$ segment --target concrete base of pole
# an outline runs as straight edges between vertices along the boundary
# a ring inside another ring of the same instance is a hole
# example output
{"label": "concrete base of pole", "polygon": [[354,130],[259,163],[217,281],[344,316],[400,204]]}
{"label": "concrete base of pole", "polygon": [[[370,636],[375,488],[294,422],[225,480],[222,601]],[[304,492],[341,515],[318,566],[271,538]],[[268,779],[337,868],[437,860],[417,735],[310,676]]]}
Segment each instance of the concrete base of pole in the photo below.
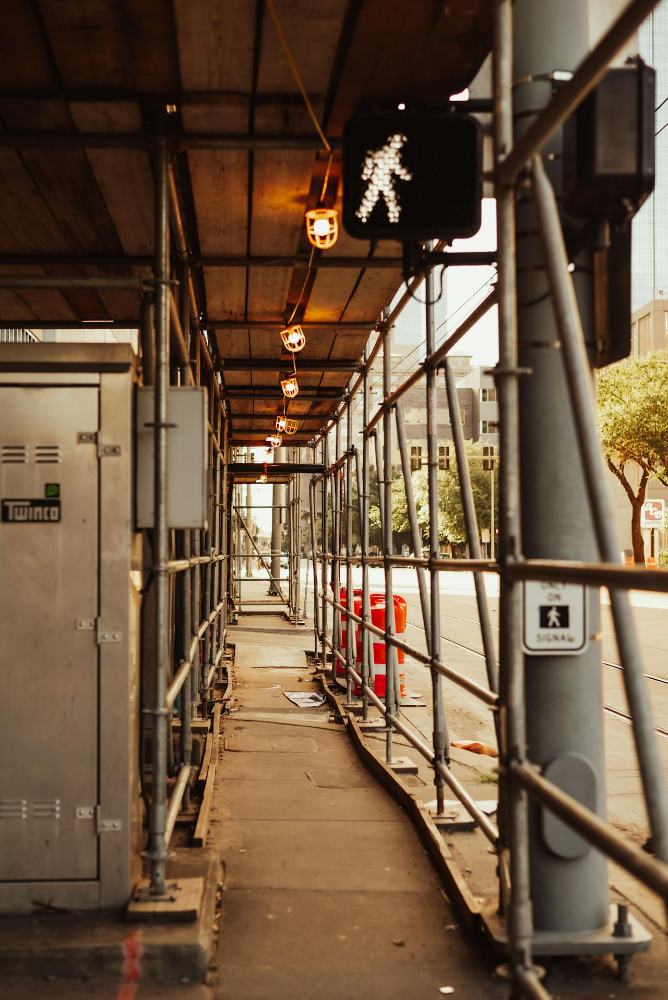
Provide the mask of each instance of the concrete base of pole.
{"label": "concrete base of pole", "polygon": [[[609,909],[610,916],[609,923],[599,930],[585,933],[551,932],[534,932],[531,941],[531,951],[534,956],[603,955],[627,956],[648,951],[653,936],[632,914],[628,914],[628,921],[631,927],[632,933],[630,937],[617,937],[614,933],[614,927],[617,920],[617,906],[611,905]],[[497,953],[507,953],[508,942],[505,920],[492,908],[481,913],[484,930]]]}

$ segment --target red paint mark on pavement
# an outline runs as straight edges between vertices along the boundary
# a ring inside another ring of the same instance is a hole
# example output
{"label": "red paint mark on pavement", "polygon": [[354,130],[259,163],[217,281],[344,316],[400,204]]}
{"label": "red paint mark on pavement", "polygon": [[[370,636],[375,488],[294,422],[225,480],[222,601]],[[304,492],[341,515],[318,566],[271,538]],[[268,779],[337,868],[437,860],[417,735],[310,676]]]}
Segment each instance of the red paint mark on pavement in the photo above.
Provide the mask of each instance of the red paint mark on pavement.
{"label": "red paint mark on pavement", "polygon": [[117,1000],[134,1000],[137,990],[137,984],[141,977],[141,970],[140,959],[142,950],[141,931],[137,929],[129,933],[123,945],[124,959],[124,967],[123,972],[124,980],[117,995]]}

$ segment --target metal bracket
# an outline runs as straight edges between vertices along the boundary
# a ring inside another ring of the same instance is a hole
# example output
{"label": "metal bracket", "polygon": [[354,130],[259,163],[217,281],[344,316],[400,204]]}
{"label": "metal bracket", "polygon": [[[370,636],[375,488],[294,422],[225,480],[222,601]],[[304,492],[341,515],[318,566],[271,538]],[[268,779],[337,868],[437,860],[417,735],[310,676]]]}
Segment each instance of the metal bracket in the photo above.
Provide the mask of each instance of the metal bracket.
{"label": "metal bracket", "polygon": [[76,619],[75,626],[76,630],[81,631],[95,631],[96,627],[96,619]]}
{"label": "metal bracket", "polygon": [[122,638],[122,634],[120,630],[114,630],[111,628],[102,626],[101,619],[96,619],[97,635],[97,644],[121,643]]}
{"label": "metal bracket", "polygon": [[121,454],[121,445],[98,444],[98,458],[111,457],[119,457]]}
{"label": "metal bracket", "polygon": [[92,806],[81,806],[76,808],[76,819],[94,819],[96,815],[96,807]]}
{"label": "metal bracket", "polygon": [[101,806],[97,805],[95,811],[96,825],[97,833],[99,834],[113,832],[120,832],[122,828],[122,824],[120,819],[102,819],[101,814]]}
{"label": "metal bracket", "polygon": [[97,443],[98,437],[97,432],[77,432],[77,444],[82,444]]}

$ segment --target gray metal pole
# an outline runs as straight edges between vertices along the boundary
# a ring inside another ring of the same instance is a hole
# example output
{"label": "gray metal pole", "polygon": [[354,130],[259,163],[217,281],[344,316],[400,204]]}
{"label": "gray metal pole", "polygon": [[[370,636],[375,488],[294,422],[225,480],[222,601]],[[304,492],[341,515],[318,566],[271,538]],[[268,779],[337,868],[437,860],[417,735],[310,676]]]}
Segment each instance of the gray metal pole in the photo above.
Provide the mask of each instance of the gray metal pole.
{"label": "gray metal pole", "polygon": [[[469,466],[467,458],[457,390],[450,360],[446,358],[444,364],[446,389],[451,422],[463,509],[468,541],[469,556],[477,560],[481,558],[479,535]],[[489,610],[483,574],[479,572],[473,572],[481,632],[483,643],[488,681],[491,690],[498,694],[498,677]]]}
{"label": "gray metal pole", "polygon": [[[395,407],[397,434],[407,503],[407,507],[414,555],[418,557],[422,557],[422,536],[418,520],[412,481],[409,455],[402,409],[398,402]],[[431,624],[430,599],[426,571],[423,566],[416,567],[427,649],[431,653]]]}
{"label": "gray metal pole", "polygon": [[169,366],[169,310],[168,306],[169,252],[168,191],[167,187],[168,149],[166,141],[161,138],[156,149],[155,218],[155,308],[157,348],[156,353],[154,429],[155,476],[154,483],[155,527],[153,533],[153,568],[156,592],[155,615],[154,699],[153,718],[153,771],[151,813],[151,868],[150,891],[152,895],[163,895],[165,891],[165,871],[167,856],[165,841],[168,720],[172,713],[166,706],[167,668],[168,663],[169,583],[166,565],[169,557],[167,515],[167,451]]}
{"label": "gray metal pole", "polygon": [[[318,599],[318,571],[317,548],[317,532],[316,485],[315,478],[309,482],[309,506],[310,524],[311,554],[313,577],[313,616],[314,638],[314,658],[319,657],[318,642],[321,629],[320,624],[320,607]],[[315,463],[315,446],[313,458]]]}
{"label": "gray metal pole", "polygon": [[[519,363],[532,371],[520,382],[522,532],[525,557],[595,560],[597,549],[564,366],[540,241],[533,203],[527,197],[517,203],[517,278]],[[602,816],[605,808],[605,776],[603,746],[602,682],[599,641],[593,640],[580,655],[525,657],[526,732],[531,761],[547,771],[558,767],[569,785],[588,789],[586,805]],[[557,821],[554,834],[546,837],[543,807],[533,802],[530,811],[530,876],[535,930],[570,934],[598,930],[609,922],[606,860]],[[583,58],[589,46],[592,4],[581,0],[543,0],[539,9],[529,0],[516,0],[514,7],[514,51],[515,67],[514,112],[519,131],[528,129],[541,107],[551,100],[551,89],[540,76],[555,69],[570,70]],[[583,256],[577,289],[589,316],[592,297],[591,260]],[[599,590],[587,589],[588,635],[599,633]],[[554,135],[547,150],[561,163],[562,136]],[[586,332],[593,351],[593,330]]]}
{"label": "gray metal pole", "polygon": [[[354,590],[351,560],[353,555],[352,548],[353,516],[352,487],[352,468],[354,456],[353,443],[352,410],[352,397],[348,393],[346,404],[346,440],[345,495],[345,514],[346,588],[346,607],[348,614],[346,633],[346,659],[347,665],[353,665],[355,661],[355,626],[350,617],[350,612],[354,611]],[[346,674],[348,704],[352,701],[352,678],[348,670]]]}
{"label": "gray metal pole", "polygon": [[[333,480],[332,496],[333,500],[333,533],[331,553],[339,557],[341,553],[341,480],[338,467],[336,464],[332,472]],[[341,613],[336,607],[333,612],[333,622],[332,639],[335,649],[340,651],[341,645]],[[336,603],[340,605],[340,563],[332,561],[333,596]],[[335,446],[334,463],[337,463],[340,456],[341,440],[341,418],[337,416],[335,424]],[[336,664],[333,662],[333,670],[336,671]]]}
{"label": "gray metal pole", "polygon": [[[383,471],[382,491],[384,496],[382,521],[385,581],[385,629],[388,636],[395,636],[392,566],[388,559],[392,554],[393,533],[392,526],[392,412],[386,409],[383,416]],[[397,689],[398,673],[397,649],[392,645],[386,642],[385,656],[386,681],[385,706],[391,715],[397,714],[399,697]],[[383,337],[383,394],[386,399],[391,391],[391,350],[392,328],[385,327]],[[392,726],[388,725],[386,740],[386,763],[392,763]],[[381,487],[379,478],[379,494]]]}
{"label": "gray metal pole", "polygon": [[[369,350],[367,345],[364,356],[364,369],[362,381],[363,417],[362,472],[361,486],[358,480],[361,502],[360,520],[361,550],[363,560],[369,555],[370,456],[369,449],[369,438],[366,428],[369,418],[369,380],[368,365]],[[362,628],[362,655],[361,672],[363,687],[369,684],[370,671],[371,636],[367,629]],[[362,617],[364,622],[370,623],[370,607],[369,566],[363,563],[362,572]],[[368,697],[363,694],[363,720],[368,720]]]}
{"label": "gray metal pole", "polygon": [[[545,257],[564,355],[573,410],[575,414],[589,498],[602,558],[613,564],[617,557],[617,545],[613,517],[607,495],[603,462],[597,433],[595,396],[577,303],[559,219],[555,196],[540,159],[534,160],[534,182],[537,210]],[[610,588],[611,603],[629,708],[633,721],[633,730],[656,856],[668,861],[668,805],[663,774],[649,701],[627,592]]]}
{"label": "gray metal pole", "polygon": [[[321,528],[321,551],[322,555],[321,584],[322,595],[321,600],[321,657],[323,670],[327,670],[327,644],[328,604],[326,599],[328,582],[328,564],[326,558],[328,550],[328,489],[329,477],[327,473],[329,461],[329,445],[328,438],[326,434],[322,440],[322,460],[325,471],[322,480],[322,505]],[[332,671],[335,671],[334,658],[332,658]]]}
{"label": "gray metal pole", "polygon": [[[528,846],[529,829],[527,792],[508,774],[512,761],[524,761],[526,754],[523,659],[521,648],[522,592],[517,583],[502,577],[500,592],[500,694],[503,707],[500,754],[500,820],[499,865],[502,908],[506,907],[510,955],[514,991],[518,991],[521,970],[531,966],[532,913],[531,909]],[[514,188],[496,182],[498,263],[499,361],[495,374],[499,398],[501,460],[500,473],[500,532],[501,564],[522,558],[520,503],[519,452],[519,406],[517,328],[515,202]],[[496,171],[513,146],[512,90],[513,86],[512,0],[499,0],[495,7],[493,51],[494,105],[494,154]],[[510,895],[505,873],[508,867],[512,889]]]}
{"label": "gray metal pole", "polygon": [[[431,661],[434,759],[436,765],[441,764],[449,765],[450,759],[449,748],[450,744],[445,715],[441,677],[435,668],[435,663],[440,660],[441,650],[440,621],[440,577],[437,568],[430,566],[430,618],[431,640],[429,650]],[[426,369],[427,448],[429,508],[429,545],[430,559],[438,559],[439,547],[437,401],[437,370],[431,365]],[[425,322],[426,350],[427,358],[433,354],[435,345],[435,327],[434,306],[435,286],[433,268],[428,268],[425,285],[426,293]],[[436,790],[437,813],[442,815],[444,807],[444,780],[437,765],[434,767],[434,778]]]}
{"label": "gray metal pole", "polygon": [[[280,577],[280,563],[282,535],[281,512],[284,500],[284,487],[278,483],[272,483],[272,521],[271,544],[271,576],[277,581]],[[275,595],[277,592],[275,584],[270,581],[269,591],[269,595]]]}

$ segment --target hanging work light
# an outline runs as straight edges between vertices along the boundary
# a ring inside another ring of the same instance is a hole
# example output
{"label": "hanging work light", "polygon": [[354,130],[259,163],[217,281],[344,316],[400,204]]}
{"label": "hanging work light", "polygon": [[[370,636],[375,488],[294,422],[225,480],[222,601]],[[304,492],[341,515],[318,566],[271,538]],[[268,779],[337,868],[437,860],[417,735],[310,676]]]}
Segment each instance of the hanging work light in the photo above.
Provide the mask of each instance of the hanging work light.
{"label": "hanging work light", "polygon": [[285,430],[286,435],[294,435],[298,428],[298,421],[293,419],[286,419]]}
{"label": "hanging work light", "polygon": [[278,415],[276,418],[276,431],[281,432],[286,431],[286,426],[288,422],[286,415]]}
{"label": "hanging work light", "polygon": [[296,376],[294,375],[280,381],[281,388],[285,397],[289,398],[293,398],[298,395],[299,388]]}
{"label": "hanging work light", "polygon": [[262,473],[256,481],[256,483],[261,484],[266,484],[268,480],[267,474],[263,473]]}
{"label": "hanging work light", "polygon": [[269,435],[266,439],[269,445],[275,448],[280,447],[282,442],[282,438],[280,434],[276,433],[276,434]]}
{"label": "hanging work light", "polygon": [[338,216],[335,209],[317,208],[305,212],[307,236],[312,245],[319,249],[328,249],[336,243],[338,236]]}
{"label": "hanging work light", "polygon": [[282,330],[280,334],[285,348],[292,353],[296,353],[302,350],[306,343],[306,338],[301,326],[297,325],[293,325]]}

